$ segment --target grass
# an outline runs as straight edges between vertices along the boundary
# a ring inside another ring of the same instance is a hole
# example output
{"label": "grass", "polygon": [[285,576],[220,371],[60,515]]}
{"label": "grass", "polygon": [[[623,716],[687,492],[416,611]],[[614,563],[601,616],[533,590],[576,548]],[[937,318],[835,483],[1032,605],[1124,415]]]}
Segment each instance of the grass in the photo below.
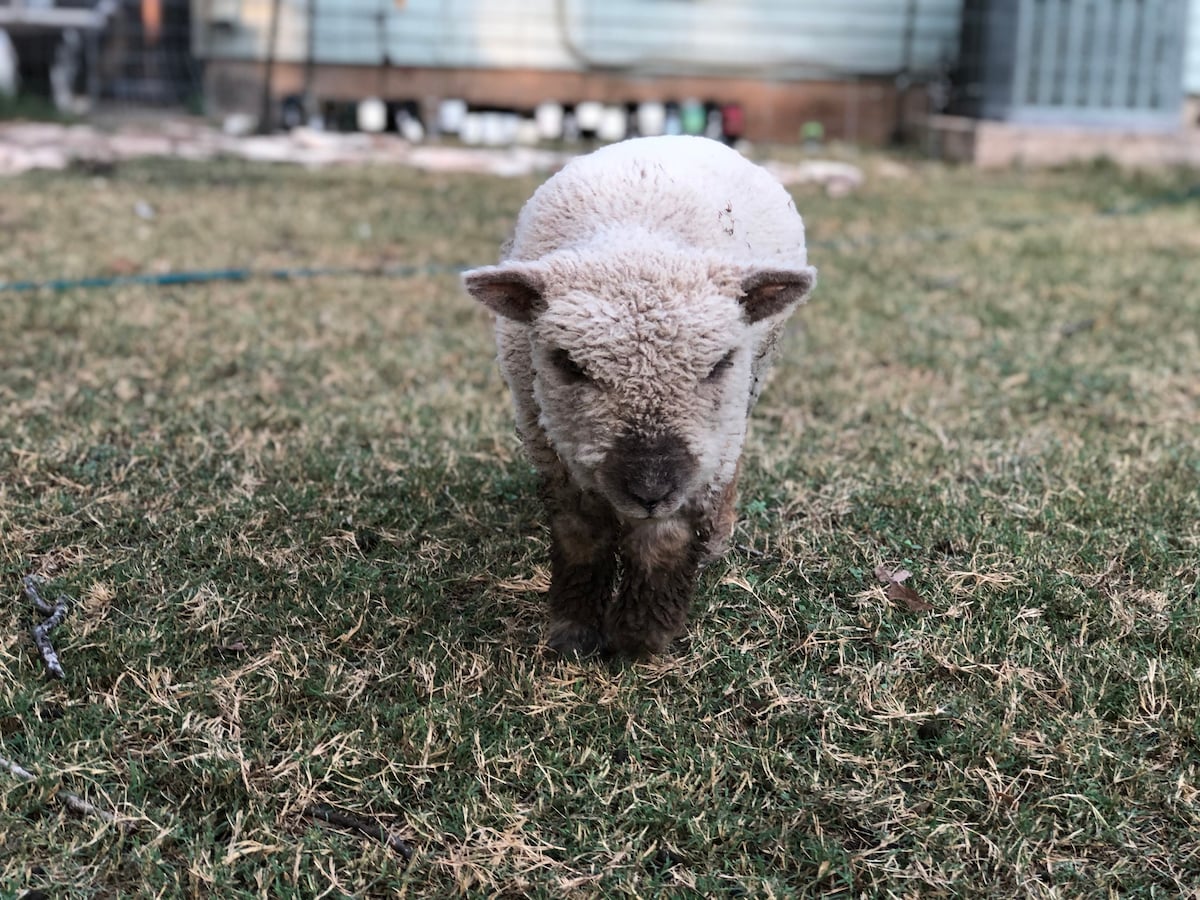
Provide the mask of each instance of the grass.
{"label": "grass", "polygon": [[[1102,217],[1190,185],[1188,173],[1129,176],[1109,167],[989,175],[913,162],[903,178],[869,160],[867,187],[846,199],[798,190],[822,284],[797,321],[752,425],[736,550],[706,573],[689,634],[666,659],[630,667],[552,662],[539,655],[547,541],[483,317],[449,276],[323,279],[0,295],[0,667],[0,754],[40,776],[30,784],[0,773],[0,896],[38,889],[57,897],[326,896],[1195,896],[1200,870],[1200,210],[1195,200]],[[205,267],[490,262],[535,182],[378,169],[324,171],[158,162],[124,165],[109,177],[35,174],[0,184],[0,271],[11,280]],[[19,580],[32,572],[79,601],[55,638],[68,677],[50,682],[32,646]],[[309,806],[322,803],[388,827],[416,850],[410,864],[378,840],[313,820]],[[933,612],[918,615],[891,601],[871,572],[878,565],[904,566]],[[66,812],[54,795],[71,791],[137,825],[129,831]]]}
{"label": "grass", "polygon": [[74,116],[60,112],[50,98],[28,93],[14,95],[0,94],[0,120],[10,119],[31,121],[70,122],[76,119]]}

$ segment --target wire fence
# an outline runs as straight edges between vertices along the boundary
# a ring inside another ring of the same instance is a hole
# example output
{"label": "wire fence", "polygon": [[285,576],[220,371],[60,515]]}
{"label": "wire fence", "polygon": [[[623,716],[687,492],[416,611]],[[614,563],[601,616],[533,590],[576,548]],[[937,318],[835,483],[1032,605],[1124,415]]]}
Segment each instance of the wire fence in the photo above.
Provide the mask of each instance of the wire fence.
{"label": "wire fence", "polygon": [[4,0],[0,0],[0,26],[7,38],[0,38],[0,103],[29,113],[40,107],[49,112],[80,116],[103,105],[132,110],[184,109],[198,111],[202,108],[202,69],[191,50],[190,0]]}

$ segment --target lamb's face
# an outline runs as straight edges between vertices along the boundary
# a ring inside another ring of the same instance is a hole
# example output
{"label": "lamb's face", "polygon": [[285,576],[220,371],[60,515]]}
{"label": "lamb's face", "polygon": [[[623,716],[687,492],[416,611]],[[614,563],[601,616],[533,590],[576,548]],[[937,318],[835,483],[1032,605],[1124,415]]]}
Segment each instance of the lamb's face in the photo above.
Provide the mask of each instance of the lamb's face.
{"label": "lamb's face", "polygon": [[625,519],[667,518],[732,480],[742,448],[756,356],[766,335],[805,297],[813,282],[813,269],[749,272],[724,268],[697,256],[633,254],[552,263],[512,263],[467,273],[467,288],[491,309],[526,326],[540,426],[579,487],[600,492]]}
{"label": "lamb's face", "polygon": [[557,296],[547,296],[547,308],[532,324],[531,339],[535,397],[540,410],[540,425],[580,486],[600,492],[624,518],[670,517],[712,485],[731,479],[744,439],[755,335],[735,297],[720,292],[700,271],[694,279],[672,278],[666,287],[659,281],[639,278],[569,289]]}

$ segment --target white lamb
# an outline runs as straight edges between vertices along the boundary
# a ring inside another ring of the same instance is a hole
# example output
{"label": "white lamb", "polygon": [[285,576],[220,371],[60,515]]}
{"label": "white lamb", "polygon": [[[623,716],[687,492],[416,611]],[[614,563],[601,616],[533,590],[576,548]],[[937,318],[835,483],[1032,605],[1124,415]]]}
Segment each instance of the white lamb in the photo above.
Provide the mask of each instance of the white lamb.
{"label": "white lamb", "polygon": [[770,174],[714,140],[677,136],[628,140],[574,160],[537,190],[521,211],[513,238],[500,264],[471,270],[463,276],[467,290],[495,313],[500,366],[513,395],[519,432],[541,479],[551,529],[550,648],[562,654],[617,653],[635,656],[662,651],[683,630],[699,566],[722,552],[734,525],[737,477],[749,412],[759,395],[781,327],[815,285],[816,270],[807,265],[803,223],[790,196]]}

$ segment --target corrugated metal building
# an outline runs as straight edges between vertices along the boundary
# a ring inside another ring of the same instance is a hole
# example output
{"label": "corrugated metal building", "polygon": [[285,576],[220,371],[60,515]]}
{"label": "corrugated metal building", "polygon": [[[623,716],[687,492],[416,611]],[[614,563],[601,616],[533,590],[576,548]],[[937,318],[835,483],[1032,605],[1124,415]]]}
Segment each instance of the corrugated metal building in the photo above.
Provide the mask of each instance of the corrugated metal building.
{"label": "corrugated metal building", "polygon": [[[837,4],[799,0],[608,0],[604,4],[579,0],[346,0],[316,0],[314,53],[318,64],[378,65],[385,50],[393,65],[477,68],[511,67],[555,70],[591,67],[712,73],[734,70],[782,78],[811,77],[815,74],[891,74],[911,64],[927,71],[953,53],[958,32],[959,0],[846,0]],[[198,55],[216,58],[263,58],[266,47],[271,0],[198,0],[207,13],[196,33]],[[275,55],[281,60],[301,63],[307,54],[308,0],[283,0]],[[912,32],[911,50],[905,45],[910,13]]]}
{"label": "corrugated metal building", "polygon": [[[276,97],[304,93],[328,100],[356,100],[369,96],[411,101],[430,109],[431,102],[454,96],[477,106],[532,109],[541,101],[621,103],[694,99],[744,107],[746,135],[752,139],[795,140],[805,122],[820,121],[827,134],[868,142],[886,141],[906,114],[926,106],[926,91],[906,89],[935,83],[940,91],[961,50],[964,0],[603,0],[193,0],[193,53],[206,62],[208,100],[216,108],[257,110],[267,56],[274,55],[272,92]],[[1191,0],[1184,66],[1184,90],[1200,95],[1200,0]],[[1088,21],[1127,1],[1148,14],[1150,0],[1075,0],[1089,9],[1069,9]],[[1015,0],[996,0],[996,9],[1014,7]],[[272,41],[272,9],[279,10]]]}
{"label": "corrugated metal building", "polygon": [[1183,98],[1189,0],[964,0],[964,27],[956,82],[962,87],[951,109],[973,117],[1024,124],[1170,131],[1178,128]]}
{"label": "corrugated metal building", "polygon": [[[794,141],[805,121],[821,121],[827,133],[868,141],[885,140],[895,127],[907,74],[919,81],[943,72],[954,58],[960,29],[960,0],[845,0],[836,4],[811,0],[454,0],[313,0],[279,0],[273,90],[277,95],[301,93],[308,83],[318,97],[354,99],[372,95],[420,102],[455,96],[479,105],[531,108],[542,100],[623,102],[693,98],[744,106],[747,137]],[[221,108],[253,105],[258,97],[269,43],[272,0],[194,0],[193,45],[196,56],[207,62],[209,99]]]}
{"label": "corrugated metal building", "polygon": [[1185,54],[1185,90],[1188,94],[1200,95],[1200,0],[1191,0],[1190,5],[1187,46]]}

